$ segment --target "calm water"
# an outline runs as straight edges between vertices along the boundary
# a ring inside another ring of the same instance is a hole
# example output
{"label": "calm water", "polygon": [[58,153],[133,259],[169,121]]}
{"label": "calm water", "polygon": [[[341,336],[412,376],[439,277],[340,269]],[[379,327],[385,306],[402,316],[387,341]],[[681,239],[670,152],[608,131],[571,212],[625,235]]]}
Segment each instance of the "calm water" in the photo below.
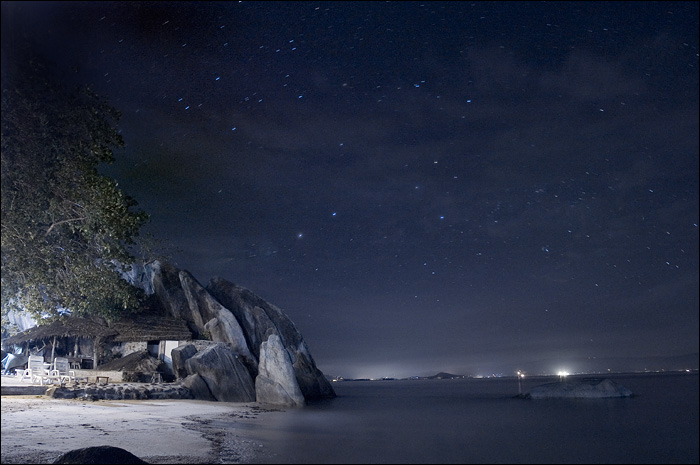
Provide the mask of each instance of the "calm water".
{"label": "calm water", "polygon": [[[284,463],[660,463],[699,463],[699,391],[697,374],[646,374],[608,376],[636,393],[637,397],[624,399],[528,400],[511,398],[518,393],[518,379],[490,379],[342,382],[333,384],[339,398],[295,409],[265,414],[260,421],[243,427],[265,445],[265,450],[273,454],[263,460]],[[523,380],[522,391],[557,379],[533,378]]]}

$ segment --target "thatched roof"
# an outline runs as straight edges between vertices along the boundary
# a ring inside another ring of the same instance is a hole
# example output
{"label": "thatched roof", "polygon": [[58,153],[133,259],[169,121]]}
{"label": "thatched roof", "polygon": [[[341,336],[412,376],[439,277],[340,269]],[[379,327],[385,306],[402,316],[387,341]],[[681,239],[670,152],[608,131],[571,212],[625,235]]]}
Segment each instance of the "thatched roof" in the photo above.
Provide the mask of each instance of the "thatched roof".
{"label": "thatched roof", "polygon": [[108,327],[106,324],[90,319],[75,317],[61,317],[48,324],[41,325],[33,327],[6,339],[2,342],[4,347],[8,347],[12,344],[21,345],[27,342],[35,342],[50,340],[55,337],[60,338],[70,337],[87,338],[93,338],[97,337],[104,338],[117,334],[115,330]]}
{"label": "thatched roof", "polygon": [[122,342],[133,342],[157,340],[192,340],[192,334],[184,321],[152,314],[138,314],[113,324],[112,327],[118,333],[113,341]]}
{"label": "thatched roof", "polygon": [[192,334],[184,321],[157,314],[136,314],[124,319],[109,326],[105,323],[96,320],[77,317],[61,317],[48,324],[35,326],[2,341],[2,346],[6,348],[27,343],[49,341],[55,337],[60,338],[72,337],[85,338],[99,338],[104,339],[114,336],[113,340],[117,342],[139,342],[155,340],[192,340]]}

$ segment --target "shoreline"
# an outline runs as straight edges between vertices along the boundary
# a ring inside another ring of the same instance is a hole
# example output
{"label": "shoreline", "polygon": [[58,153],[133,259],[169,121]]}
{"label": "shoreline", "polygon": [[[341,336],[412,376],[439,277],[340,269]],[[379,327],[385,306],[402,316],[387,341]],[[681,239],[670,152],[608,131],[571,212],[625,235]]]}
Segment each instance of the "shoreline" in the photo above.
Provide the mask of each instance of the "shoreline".
{"label": "shoreline", "polygon": [[103,400],[55,399],[43,396],[1,396],[1,429],[2,433],[1,460],[2,464],[51,463],[64,453],[76,449],[93,446],[106,445],[125,449],[147,462],[155,464],[176,463],[264,463],[267,450],[263,440],[255,437],[250,428],[217,428],[209,425],[221,420],[243,426],[260,421],[260,414],[279,410],[272,407],[268,409],[255,403],[237,403],[166,399],[160,400]]}

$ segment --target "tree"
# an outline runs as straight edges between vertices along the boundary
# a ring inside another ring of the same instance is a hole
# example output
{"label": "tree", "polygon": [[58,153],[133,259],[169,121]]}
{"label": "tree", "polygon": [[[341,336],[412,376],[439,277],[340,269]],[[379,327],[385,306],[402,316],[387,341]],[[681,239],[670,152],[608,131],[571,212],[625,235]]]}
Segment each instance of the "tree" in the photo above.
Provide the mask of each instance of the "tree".
{"label": "tree", "polygon": [[67,310],[76,315],[97,315],[112,319],[126,311],[137,311],[143,295],[120,276],[119,269],[134,262],[130,251],[140,228],[148,219],[146,212],[134,210],[138,203],[120,190],[116,181],[99,173],[98,164],[114,162],[113,149],[124,145],[116,126],[120,114],[89,89],[67,90],[56,85],[46,65],[29,55],[14,53],[7,61],[3,50],[2,90],[1,179],[2,183],[1,274],[3,315],[8,309],[24,309],[36,317],[55,315]]}

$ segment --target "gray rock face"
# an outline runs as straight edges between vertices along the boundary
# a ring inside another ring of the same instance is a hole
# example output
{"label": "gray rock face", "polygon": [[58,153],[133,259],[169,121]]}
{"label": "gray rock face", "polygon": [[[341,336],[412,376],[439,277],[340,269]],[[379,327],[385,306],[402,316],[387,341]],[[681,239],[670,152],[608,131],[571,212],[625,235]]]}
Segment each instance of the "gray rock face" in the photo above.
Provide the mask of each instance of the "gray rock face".
{"label": "gray rock face", "polygon": [[206,383],[199,374],[192,374],[184,379],[182,383],[191,393],[194,399],[201,400],[214,401],[218,400],[213,396]]}
{"label": "gray rock face", "polygon": [[246,289],[220,278],[213,278],[207,287],[210,293],[236,316],[237,320],[242,322],[242,326],[252,346],[258,348],[254,353],[259,356],[259,348],[263,341],[267,341],[270,335],[277,334],[291,359],[298,385],[306,399],[335,397],[335,393],[330,383],[316,366],[314,361],[302,336],[296,328],[294,324],[283,311]]}
{"label": "gray rock face", "polygon": [[186,360],[197,354],[197,350],[193,344],[185,344],[175,348],[171,351],[171,355],[173,366],[173,370],[176,377],[180,379],[186,378],[188,375],[185,364]]}
{"label": "gray rock face", "polygon": [[550,383],[534,387],[529,393],[523,395],[524,398],[537,399],[572,398],[604,398],[627,397],[633,396],[633,392],[609,379],[591,378],[584,378],[582,379],[569,380],[561,382]]}
{"label": "gray rock face", "polygon": [[189,375],[198,374],[206,384],[214,398],[218,401],[231,402],[252,402],[256,400],[254,383],[247,368],[234,351],[224,343],[218,343],[210,346],[186,360],[185,365]]}
{"label": "gray rock face", "polygon": [[127,270],[123,270],[119,264],[115,262],[117,269],[121,270],[121,274],[127,281],[140,288],[148,295],[152,295],[155,291],[153,287],[153,279],[154,275],[159,268],[160,264],[159,262],[155,262],[146,264],[140,263],[135,263]]}
{"label": "gray rock face", "polygon": [[16,312],[12,310],[7,310],[7,317],[10,323],[17,325],[19,331],[24,331],[28,329],[37,325],[37,321],[26,312]]}
{"label": "gray rock face", "polygon": [[201,316],[192,314],[180,280],[179,274],[180,270],[170,264],[157,262],[150,265],[154,267],[153,282],[152,287],[157,298],[163,308],[174,318],[181,319],[187,322],[190,329],[194,332],[196,336],[200,336],[203,329],[203,323],[201,320]]}
{"label": "gray rock face", "polygon": [[257,402],[270,404],[296,406],[304,405],[305,401],[296,379],[295,373],[288,353],[282,344],[280,337],[273,333],[267,340],[261,344],[260,355],[259,373],[255,381],[255,389]]}
{"label": "gray rock face", "polygon": [[214,341],[230,343],[234,351],[246,358],[246,362],[256,366],[257,362],[250,350],[240,325],[232,312],[223,306],[186,271],[180,271],[180,278],[184,292],[188,302],[190,310],[193,315],[199,315],[199,321],[205,322],[203,326],[205,330],[210,332],[211,337]]}

